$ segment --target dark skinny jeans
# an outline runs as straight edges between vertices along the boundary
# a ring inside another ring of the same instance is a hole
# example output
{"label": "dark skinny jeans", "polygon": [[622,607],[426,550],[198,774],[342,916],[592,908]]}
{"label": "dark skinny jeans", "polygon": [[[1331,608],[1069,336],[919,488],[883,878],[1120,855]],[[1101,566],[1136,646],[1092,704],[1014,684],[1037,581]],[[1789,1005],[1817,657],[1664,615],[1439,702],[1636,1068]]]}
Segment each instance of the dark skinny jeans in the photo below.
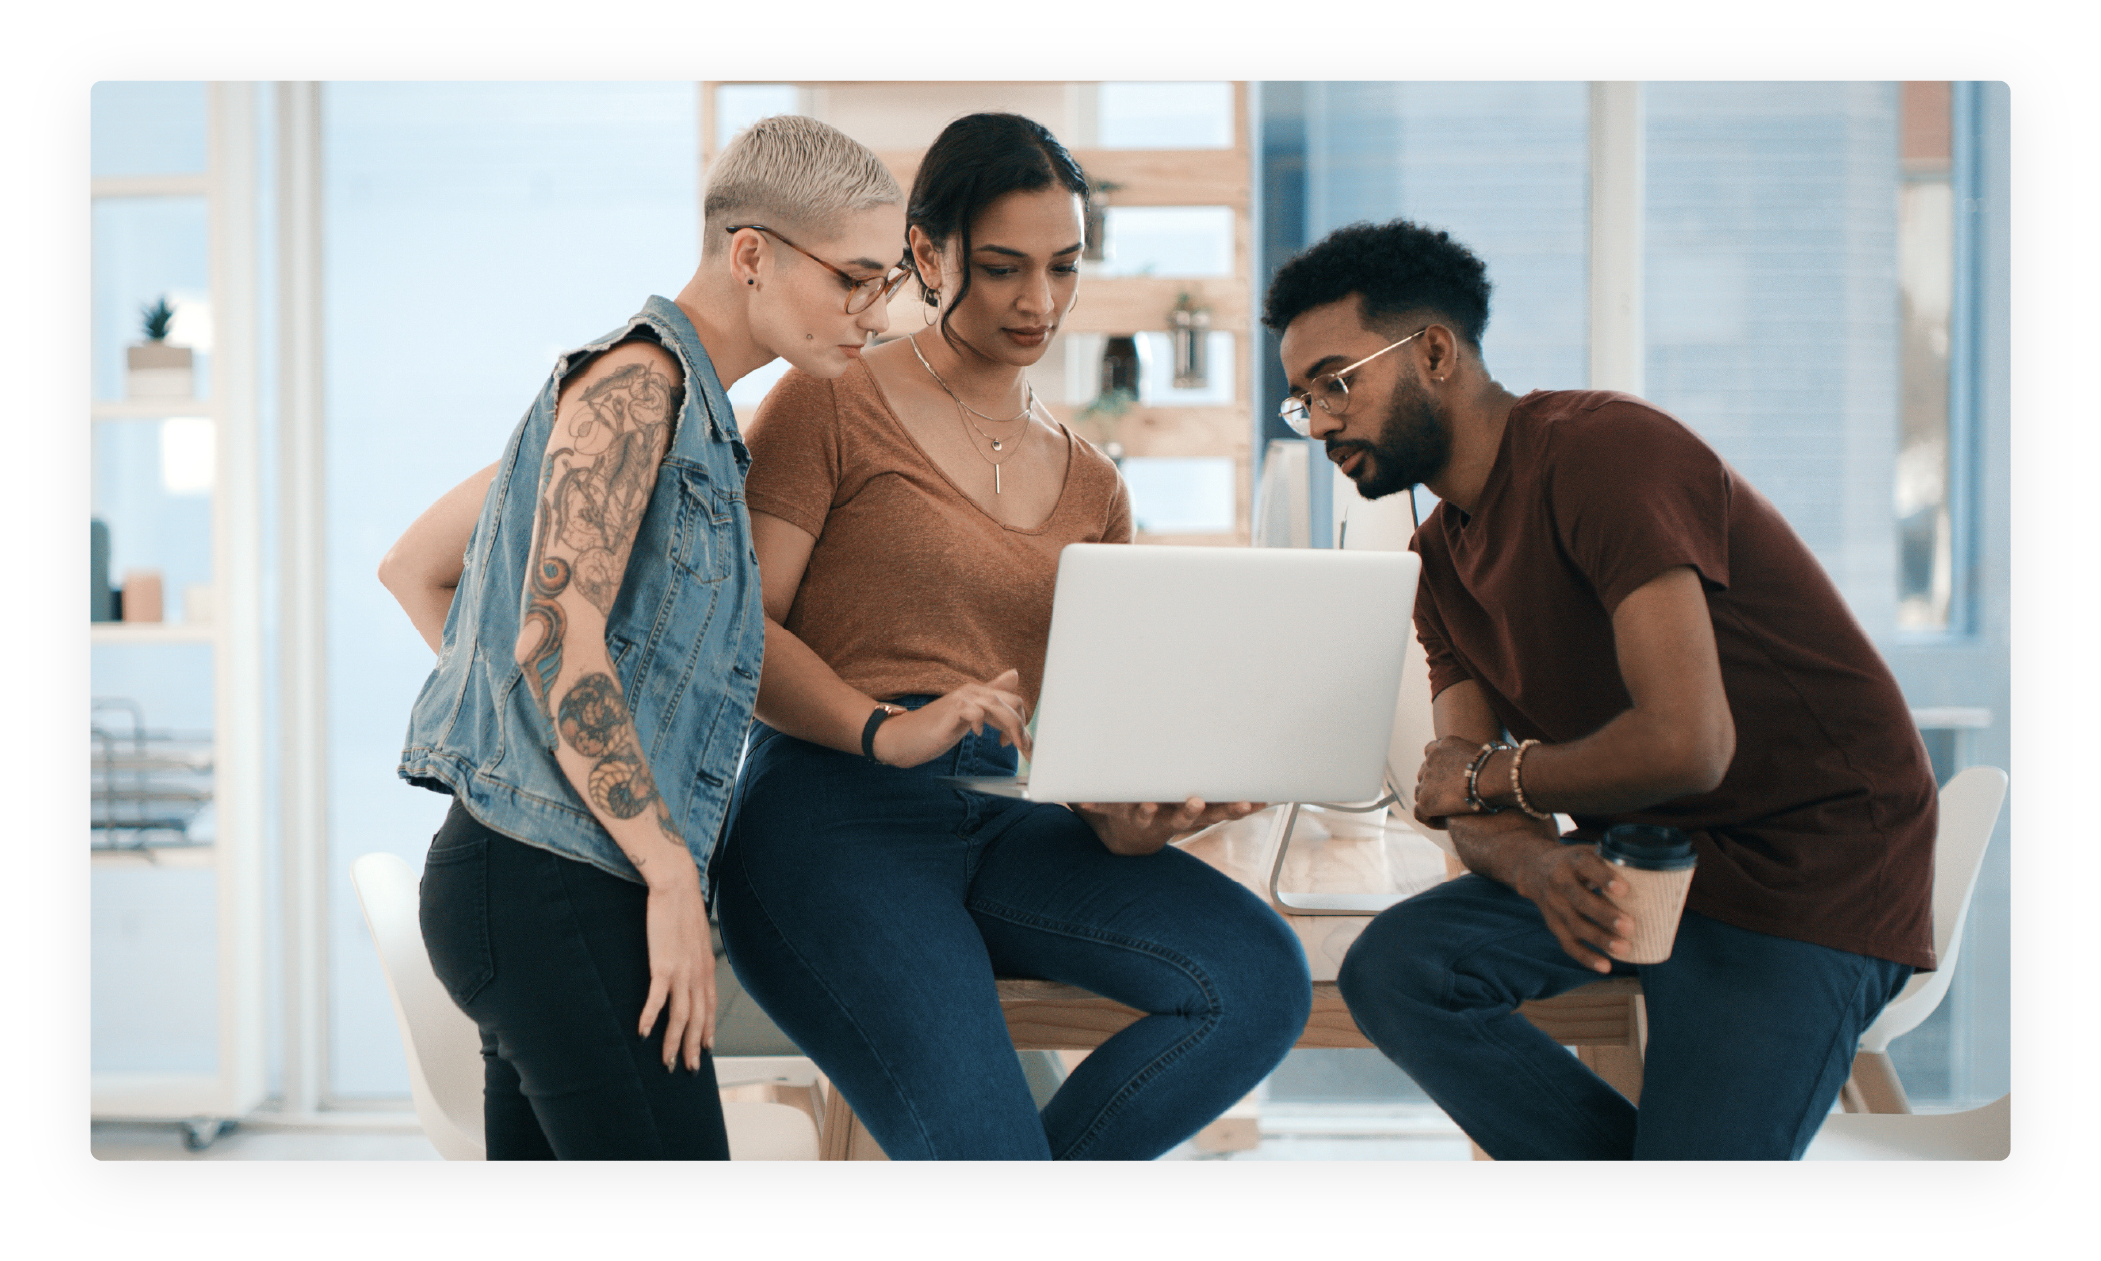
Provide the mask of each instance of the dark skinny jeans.
{"label": "dark skinny jeans", "polygon": [[[1296,935],[1258,898],[1218,870],[1173,847],[1140,858],[1111,854],[1081,818],[1063,807],[958,790],[936,776],[1012,773],[1014,757],[990,726],[924,766],[898,770],[757,727],[719,869],[718,904],[728,955],[749,994],[831,1079],[890,1159],[1152,1159],[1187,1138],[1259,1084],[1296,1041],[1310,1010],[1310,978]],[[1147,1013],[1090,1053],[1039,1113],[1001,1017],[996,977],[1033,977],[1072,983]]]}
{"label": "dark skinny jeans", "polygon": [[420,923],[435,972],[453,998],[480,1028],[485,1066],[484,1130],[489,1160],[728,1159],[728,1146],[712,1060],[704,1051],[699,1072],[662,1064],[663,1016],[647,1038],[636,1030],[649,987],[645,886],[490,831],[455,802],[430,849],[421,884]]}

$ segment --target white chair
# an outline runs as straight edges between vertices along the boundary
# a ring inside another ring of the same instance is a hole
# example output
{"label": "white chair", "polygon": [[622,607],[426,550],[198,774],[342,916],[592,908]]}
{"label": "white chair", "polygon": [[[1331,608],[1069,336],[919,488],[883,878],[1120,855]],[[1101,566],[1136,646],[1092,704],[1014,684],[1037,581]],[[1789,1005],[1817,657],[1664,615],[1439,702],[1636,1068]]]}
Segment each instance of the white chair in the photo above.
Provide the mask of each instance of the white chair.
{"label": "white chair", "polygon": [[1982,1107],[1950,1114],[1842,1114],[1829,1117],[1804,1153],[1803,1160],[2004,1160],[2010,1153],[2010,1094]]}
{"label": "white chair", "polygon": [[[390,853],[371,853],[352,863],[353,879],[369,930],[378,950],[407,1055],[416,1115],[432,1145],[448,1160],[485,1160],[482,1121],[483,1069],[478,1028],[452,1000],[434,974],[419,931],[417,875],[406,861]],[[733,1160],[815,1160],[818,1156],[818,1134],[810,1116],[793,1105],[728,1099],[722,1105]],[[716,1059],[718,1083],[726,1088],[763,1081],[808,1086],[806,1063],[777,1057]],[[718,966],[718,979],[727,974],[727,966]]]}
{"label": "white chair", "polygon": [[1947,991],[1956,966],[1970,901],[2008,787],[2007,773],[1995,767],[1975,765],[1954,776],[1940,791],[1932,909],[1937,970],[1914,975],[1862,1036],[1851,1075],[1840,1099],[1847,1112],[1908,1113],[1912,1111],[1887,1052],[1891,1040],[1916,1028],[1935,1010]]}

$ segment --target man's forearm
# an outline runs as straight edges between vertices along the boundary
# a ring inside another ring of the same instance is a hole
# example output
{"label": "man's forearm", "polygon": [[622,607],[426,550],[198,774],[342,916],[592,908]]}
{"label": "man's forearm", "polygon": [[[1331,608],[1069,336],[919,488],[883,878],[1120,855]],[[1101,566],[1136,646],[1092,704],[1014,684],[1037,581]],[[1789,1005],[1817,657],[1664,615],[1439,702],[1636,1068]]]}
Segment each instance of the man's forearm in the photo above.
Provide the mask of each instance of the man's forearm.
{"label": "man's forearm", "polygon": [[[1666,724],[1651,721],[1629,709],[1586,738],[1561,744],[1538,744],[1527,749],[1519,771],[1526,803],[1543,812],[1608,814],[1636,810],[1713,788],[1727,767],[1699,749],[1690,747]],[[1510,768],[1517,762],[1515,750],[1495,752],[1476,777],[1481,799],[1490,804],[1515,808],[1517,801]]]}
{"label": "man's forearm", "polygon": [[1533,820],[1515,811],[1493,816],[1452,816],[1448,819],[1449,834],[1460,859],[1467,869],[1523,893],[1521,875],[1526,864],[1543,852],[1550,852],[1561,844],[1551,822]]}

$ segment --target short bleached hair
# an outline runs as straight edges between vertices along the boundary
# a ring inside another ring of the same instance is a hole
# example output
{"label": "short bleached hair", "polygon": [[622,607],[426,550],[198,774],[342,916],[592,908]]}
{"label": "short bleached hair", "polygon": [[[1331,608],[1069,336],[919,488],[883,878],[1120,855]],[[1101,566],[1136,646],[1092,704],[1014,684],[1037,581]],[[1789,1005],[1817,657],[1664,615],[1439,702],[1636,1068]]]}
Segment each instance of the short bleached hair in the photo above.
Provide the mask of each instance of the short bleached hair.
{"label": "short bleached hair", "polygon": [[751,221],[814,240],[828,239],[843,229],[846,215],[876,206],[902,203],[905,197],[895,178],[874,152],[830,125],[808,117],[789,114],[763,118],[738,134],[716,159],[708,173],[703,201],[704,230],[703,257],[717,256],[727,245],[727,225]]}

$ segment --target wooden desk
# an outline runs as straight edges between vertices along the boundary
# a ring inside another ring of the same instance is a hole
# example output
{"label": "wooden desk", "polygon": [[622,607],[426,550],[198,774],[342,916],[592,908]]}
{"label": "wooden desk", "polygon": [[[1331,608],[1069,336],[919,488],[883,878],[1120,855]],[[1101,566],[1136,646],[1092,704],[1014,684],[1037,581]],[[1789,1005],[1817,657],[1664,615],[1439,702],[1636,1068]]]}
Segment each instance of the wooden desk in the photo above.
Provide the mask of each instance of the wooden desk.
{"label": "wooden desk", "polygon": [[[1349,815],[1303,811],[1279,887],[1290,892],[1390,892],[1405,898],[1449,878],[1443,850],[1401,823],[1384,824],[1384,815]],[[1601,981],[1545,1002],[1524,1004],[1519,1010],[1558,1042],[1576,1048],[1578,1056],[1629,1097],[1638,1099],[1643,1025],[1638,982],[1630,978]],[[997,982],[1001,1006],[1017,1050],[1091,1050],[1142,1016],[1137,1010],[1068,984],[1033,979],[1004,979]],[[1371,1048],[1349,1012],[1335,982],[1344,954],[1369,922],[1370,916],[1301,915],[1279,910],[1285,920],[1300,936],[1313,982],[1312,1013],[1296,1046],[1308,1048]],[[1222,870],[1264,899],[1277,819],[1285,807],[1276,806],[1179,842],[1182,849]],[[830,1091],[825,1126],[825,1159],[883,1158],[836,1091]]]}
{"label": "wooden desk", "polygon": [[[1286,891],[1387,892],[1404,897],[1428,888],[1447,878],[1441,849],[1401,826],[1381,828],[1380,817],[1303,813],[1281,883]],[[1092,1048],[1140,1017],[1138,1011],[1073,986],[1045,981],[1009,979],[998,982],[1001,1004],[1017,1049],[1075,1050]],[[1344,954],[1370,920],[1364,916],[1307,916],[1282,914],[1301,939],[1313,981],[1313,1004],[1307,1027],[1296,1046],[1319,1048],[1363,1048],[1372,1046],[1350,1016],[1335,983]],[[1276,823],[1281,805],[1195,836],[1180,847],[1215,866],[1264,898]]]}

